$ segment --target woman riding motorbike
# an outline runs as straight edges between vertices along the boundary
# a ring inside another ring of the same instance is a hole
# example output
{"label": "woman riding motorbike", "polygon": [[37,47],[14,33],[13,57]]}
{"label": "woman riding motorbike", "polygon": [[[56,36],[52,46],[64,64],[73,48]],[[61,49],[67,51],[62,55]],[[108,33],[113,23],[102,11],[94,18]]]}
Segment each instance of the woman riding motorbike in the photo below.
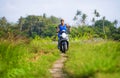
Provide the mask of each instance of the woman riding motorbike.
{"label": "woman riding motorbike", "polygon": [[63,30],[67,32],[70,32],[70,26],[69,25],[64,23],[64,19],[62,19],[60,20],[61,24],[59,24],[57,28],[58,38],[58,50],[60,48],[59,44],[60,38],[61,33]]}

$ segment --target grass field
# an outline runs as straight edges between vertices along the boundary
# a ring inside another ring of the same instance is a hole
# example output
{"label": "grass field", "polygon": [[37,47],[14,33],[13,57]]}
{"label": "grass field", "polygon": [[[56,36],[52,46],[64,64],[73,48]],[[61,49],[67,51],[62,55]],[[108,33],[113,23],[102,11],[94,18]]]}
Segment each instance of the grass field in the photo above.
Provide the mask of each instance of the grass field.
{"label": "grass field", "polygon": [[71,42],[70,49],[67,54],[68,56],[68,60],[65,64],[64,71],[68,74],[68,78],[119,78],[120,76],[120,42],[108,41],[96,41],[98,42],[92,41],[77,41],[75,42]]}
{"label": "grass field", "polygon": [[49,69],[55,60],[57,60],[59,57],[60,56],[58,51],[57,48],[56,44],[52,43],[53,42],[49,39],[45,39],[37,38],[33,40],[28,41],[30,42],[26,42],[23,40],[12,41],[6,40],[1,40],[0,43],[0,78],[51,78],[51,73],[50,75]]}
{"label": "grass field", "polygon": [[[60,58],[60,52],[58,51],[56,42],[51,41],[49,38],[43,39],[36,37],[37,38],[30,40],[26,40],[28,39],[22,40],[22,39],[14,41],[15,40],[0,40],[0,78],[52,78],[50,73],[49,70],[52,66],[54,62],[55,61]],[[75,40],[77,41],[71,41],[70,44],[70,48],[68,52],[67,53],[68,59],[65,63],[64,70],[64,72],[68,74],[68,78],[119,78],[120,76],[120,42],[110,41],[106,41],[102,40],[98,41],[80,40],[81,41]]]}

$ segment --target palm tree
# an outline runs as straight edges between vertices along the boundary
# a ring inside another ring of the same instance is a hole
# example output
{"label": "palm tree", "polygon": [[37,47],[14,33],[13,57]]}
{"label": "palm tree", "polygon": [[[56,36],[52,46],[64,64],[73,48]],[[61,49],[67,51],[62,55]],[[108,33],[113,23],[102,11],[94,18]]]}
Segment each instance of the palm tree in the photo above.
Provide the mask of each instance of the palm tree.
{"label": "palm tree", "polygon": [[43,18],[46,19],[46,13],[43,13]]}
{"label": "palm tree", "polygon": [[76,21],[76,24],[80,24],[79,21],[80,18],[81,20],[81,16],[82,12],[78,10],[77,11],[77,12],[74,17],[73,20]]}
{"label": "palm tree", "polygon": [[100,17],[99,11],[98,13],[96,9],[94,11],[94,16],[92,20],[92,21],[94,24],[95,27],[96,16],[97,18]]}
{"label": "palm tree", "polygon": [[77,17],[75,15],[73,19],[75,22],[77,19]]}
{"label": "palm tree", "polygon": [[77,10],[76,16],[81,15],[83,13],[81,11]]}
{"label": "palm tree", "polygon": [[115,19],[113,23],[116,28],[117,28],[118,21],[116,20]]}
{"label": "palm tree", "polygon": [[97,12],[96,8],[94,11],[94,15],[96,16]]}
{"label": "palm tree", "polygon": [[81,21],[84,26],[85,24],[85,23],[87,16],[88,15],[84,14],[82,16],[82,20]]}
{"label": "palm tree", "polygon": [[95,26],[95,18],[94,17],[92,18],[93,26]]}
{"label": "palm tree", "polygon": [[94,11],[95,18],[96,16],[97,18],[100,17],[99,11],[98,13],[96,9]]}
{"label": "palm tree", "polygon": [[96,14],[97,19],[99,16],[100,18],[100,15],[98,11]]}
{"label": "palm tree", "polygon": [[105,34],[105,28],[104,24],[105,20],[106,17],[104,15],[103,20],[103,32],[105,36],[106,32]]}
{"label": "palm tree", "polygon": [[96,16],[96,17],[100,17],[100,15],[97,11]]}

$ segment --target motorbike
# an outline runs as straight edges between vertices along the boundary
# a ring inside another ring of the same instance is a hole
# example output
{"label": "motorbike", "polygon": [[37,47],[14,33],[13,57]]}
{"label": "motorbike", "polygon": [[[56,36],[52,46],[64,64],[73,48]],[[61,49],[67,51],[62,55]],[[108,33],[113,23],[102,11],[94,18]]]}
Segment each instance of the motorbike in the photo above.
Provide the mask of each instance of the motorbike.
{"label": "motorbike", "polygon": [[66,53],[67,49],[68,51],[69,45],[69,40],[67,32],[64,30],[60,33],[60,41],[59,42],[60,50],[62,53]]}

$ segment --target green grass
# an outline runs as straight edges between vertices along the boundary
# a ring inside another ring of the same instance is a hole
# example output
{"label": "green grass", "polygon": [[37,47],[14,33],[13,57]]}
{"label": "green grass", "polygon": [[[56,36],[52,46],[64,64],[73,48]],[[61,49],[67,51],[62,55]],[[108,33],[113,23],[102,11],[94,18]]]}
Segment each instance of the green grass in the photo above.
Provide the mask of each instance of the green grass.
{"label": "green grass", "polygon": [[[57,44],[53,42],[48,38],[44,39],[37,37],[35,39],[31,40],[16,40],[18,41],[10,40],[1,40],[0,43],[0,78],[52,78],[50,73],[49,70],[53,64],[56,59],[60,58],[60,54],[57,48]],[[67,51],[68,59],[65,64],[64,71],[68,74],[68,78],[119,78],[120,76],[120,60],[119,62],[120,56],[120,42],[108,41],[103,41],[99,40],[97,41],[93,41],[85,40],[81,41],[75,40],[77,41],[71,41],[70,44],[70,48],[68,52]]]}
{"label": "green grass", "polygon": [[120,44],[119,42],[107,41],[100,41],[96,42],[92,41],[79,41],[77,42],[71,42],[70,49],[67,54],[68,54],[68,60],[65,64],[64,71],[68,74],[68,78],[119,78],[120,76],[120,60],[119,62],[120,58]]}
{"label": "green grass", "polygon": [[1,40],[0,43],[0,78],[51,78],[51,73],[50,75],[49,69],[52,65],[54,61],[58,59],[60,56],[58,51],[57,48],[56,44],[52,43],[53,42],[49,39],[42,39],[38,37],[34,38],[36,39],[30,40],[30,42],[24,42],[25,40],[12,41],[8,40]]}

